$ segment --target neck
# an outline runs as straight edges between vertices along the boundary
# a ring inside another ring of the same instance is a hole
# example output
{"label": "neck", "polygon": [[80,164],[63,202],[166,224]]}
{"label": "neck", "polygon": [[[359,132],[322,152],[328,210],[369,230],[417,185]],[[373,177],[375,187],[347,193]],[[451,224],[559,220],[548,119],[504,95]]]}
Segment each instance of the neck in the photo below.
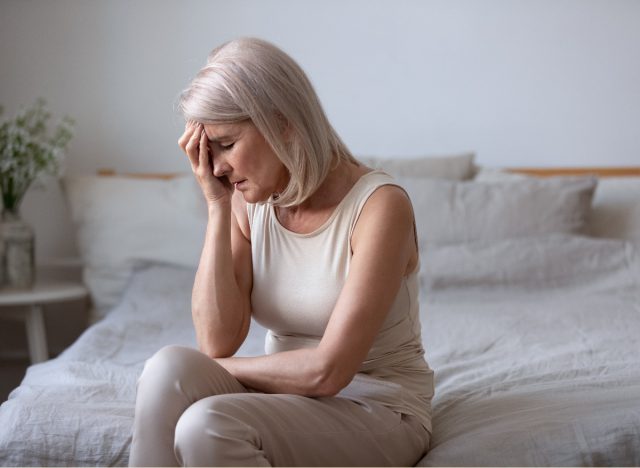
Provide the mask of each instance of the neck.
{"label": "neck", "polygon": [[291,207],[276,207],[276,213],[281,222],[294,224],[301,223],[304,225],[307,221],[315,219],[322,219],[329,215],[338,205],[351,189],[361,176],[372,170],[362,165],[357,165],[348,161],[341,161],[335,168],[331,170],[321,185],[309,198],[299,205]]}
{"label": "neck", "polygon": [[361,175],[358,172],[359,167],[348,161],[341,161],[337,166],[330,171],[324,181],[318,188],[309,198],[299,205],[291,208],[293,212],[313,212],[335,207],[341,201]]}
{"label": "neck", "polygon": [[337,167],[330,172],[317,190],[302,204],[292,207],[276,207],[275,212],[278,219],[283,226],[292,231],[300,233],[307,233],[312,232],[324,223],[362,175],[371,172],[369,168],[346,161],[339,163]]}

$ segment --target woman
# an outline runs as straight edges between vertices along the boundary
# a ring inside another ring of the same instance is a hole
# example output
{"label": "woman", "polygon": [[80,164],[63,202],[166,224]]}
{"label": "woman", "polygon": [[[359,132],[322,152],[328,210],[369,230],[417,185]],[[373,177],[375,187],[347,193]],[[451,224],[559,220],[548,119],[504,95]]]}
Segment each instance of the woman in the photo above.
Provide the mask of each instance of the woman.
{"label": "woman", "polygon": [[[241,39],[226,43],[211,52],[206,65],[181,96],[180,108],[188,123],[180,141],[207,202],[209,218],[202,255],[193,288],[192,314],[200,351],[174,346],[163,348],[147,362],[139,382],[130,463],[134,465],[301,466],[414,465],[427,450],[431,428],[432,373],[423,357],[417,306],[418,253],[411,202],[389,175],[358,164],[330,125],[305,74],[287,54],[263,40]],[[247,337],[251,316],[268,329],[265,357],[232,357]]]}

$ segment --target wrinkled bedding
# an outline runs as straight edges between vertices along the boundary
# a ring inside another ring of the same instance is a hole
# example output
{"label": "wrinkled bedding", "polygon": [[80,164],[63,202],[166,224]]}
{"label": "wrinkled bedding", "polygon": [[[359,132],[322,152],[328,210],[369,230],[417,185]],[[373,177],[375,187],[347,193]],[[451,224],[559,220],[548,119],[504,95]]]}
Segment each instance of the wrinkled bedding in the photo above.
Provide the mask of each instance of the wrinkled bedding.
{"label": "wrinkled bedding", "polygon": [[[423,337],[428,359],[435,372],[434,429],[430,452],[418,463],[422,466],[640,465],[640,246],[619,241],[588,238],[570,235],[556,235],[495,242],[479,242],[453,246],[426,246],[421,259],[421,306]],[[136,272],[121,303],[104,319],[87,330],[77,342],[56,359],[30,367],[24,380],[0,409],[0,465],[55,465],[127,465],[136,382],[145,360],[165,343],[195,345],[189,309],[194,270],[156,264]],[[263,354],[264,329],[253,323],[249,337],[239,354]]]}
{"label": "wrinkled bedding", "polygon": [[[154,266],[137,272],[122,301],[106,318],[91,327],[69,348],[56,359],[30,366],[22,383],[0,408],[0,466],[62,466],[66,465],[87,466],[127,466],[135,396],[136,382],[146,359],[167,343],[196,346],[190,312],[191,290],[195,271],[167,266]],[[245,355],[263,354],[265,329],[252,322],[250,336],[238,353]]]}
{"label": "wrinkled bedding", "polygon": [[430,453],[419,463],[423,466],[640,466],[640,260],[638,248],[622,242],[573,237],[553,236],[492,244],[478,244],[435,250],[422,261],[429,265],[426,277],[423,337],[436,375],[436,390],[434,400],[434,431]]}

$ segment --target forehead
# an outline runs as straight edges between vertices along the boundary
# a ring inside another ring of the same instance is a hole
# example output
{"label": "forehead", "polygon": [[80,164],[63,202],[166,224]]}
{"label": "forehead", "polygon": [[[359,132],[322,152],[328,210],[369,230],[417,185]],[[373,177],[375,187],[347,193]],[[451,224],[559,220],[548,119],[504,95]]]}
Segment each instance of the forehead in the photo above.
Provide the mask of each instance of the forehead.
{"label": "forehead", "polygon": [[204,127],[205,132],[209,140],[221,140],[225,138],[234,137],[241,133],[250,124],[247,122],[237,122],[239,123],[217,124],[205,124]]}

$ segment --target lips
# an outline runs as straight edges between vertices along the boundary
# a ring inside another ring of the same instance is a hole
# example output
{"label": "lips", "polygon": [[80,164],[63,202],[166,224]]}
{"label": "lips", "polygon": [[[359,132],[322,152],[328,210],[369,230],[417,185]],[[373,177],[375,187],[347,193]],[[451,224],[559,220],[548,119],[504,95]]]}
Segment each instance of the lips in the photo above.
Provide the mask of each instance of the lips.
{"label": "lips", "polygon": [[246,180],[247,179],[243,179],[238,181],[237,181],[233,183],[235,189],[238,189]]}

